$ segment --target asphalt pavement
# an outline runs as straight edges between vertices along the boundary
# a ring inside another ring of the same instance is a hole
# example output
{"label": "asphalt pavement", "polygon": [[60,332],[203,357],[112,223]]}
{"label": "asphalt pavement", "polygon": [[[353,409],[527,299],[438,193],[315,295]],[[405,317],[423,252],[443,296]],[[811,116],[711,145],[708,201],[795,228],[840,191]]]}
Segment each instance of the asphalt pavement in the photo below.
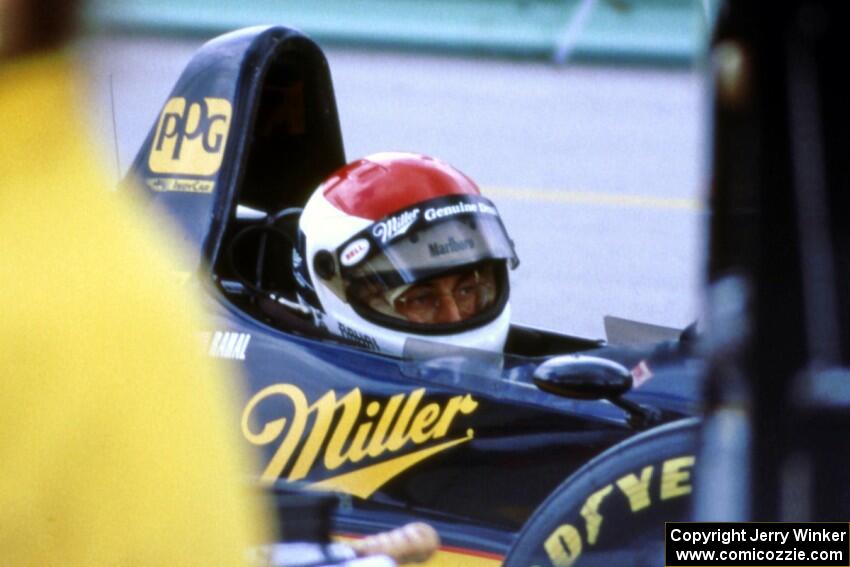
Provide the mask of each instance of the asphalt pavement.
{"label": "asphalt pavement", "polygon": [[[706,164],[704,83],[700,70],[559,66],[546,63],[334,48],[326,51],[332,72],[347,155],[350,160],[377,151],[395,150],[416,151],[442,158],[467,173],[498,206],[516,245],[522,263],[511,279],[514,320],[590,337],[603,337],[602,317],[607,314],[681,328],[698,317],[704,258]],[[87,39],[79,48],[89,71],[91,90],[87,101],[106,164],[118,177],[129,165],[182,70],[201,40],[128,37]]]}

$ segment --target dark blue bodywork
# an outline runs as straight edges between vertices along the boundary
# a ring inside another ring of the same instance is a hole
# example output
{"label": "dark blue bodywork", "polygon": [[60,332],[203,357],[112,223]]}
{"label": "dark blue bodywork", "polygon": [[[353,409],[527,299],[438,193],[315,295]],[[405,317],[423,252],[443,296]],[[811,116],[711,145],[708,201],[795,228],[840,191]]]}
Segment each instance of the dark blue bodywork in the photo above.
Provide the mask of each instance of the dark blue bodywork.
{"label": "dark blue bodywork", "polygon": [[642,361],[655,375],[624,398],[655,409],[662,422],[695,414],[700,385],[699,361],[688,354],[690,346],[677,340],[640,349],[607,347],[602,341],[583,339],[514,325],[504,356],[415,344],[404,358],[382,356],[328,337],[316,336],[295,316],[270,317],[238,281],[236,265],[264,263],[264,257],[232,253],[229,248],[240,227],[252,222],[236,218],[237,203],[268,213],[301,205],[320,181],[345,161],[329,69],[321,50],[305,36],[280,26],[236,31],[206,44],[186,68],[132,166],[125,190],[137,192],[180,225],[184,248],[190,251],[184,270],[211,314],[212,327],[204,330],[210,355],[220,358],[244,379],[240,437],[262,452],[260,476],[266,481],[287,481],[352,495],[336,520],[339,533],[366,533],[417,517],[435,523],[447,544],[500,556],[532,512],[559,483],[595,455],[637,432],[622,409],[606,401],[568,399],[542,392],[531,382],[535,366],[552,355],[581,352],[618,360],[631,369]]}

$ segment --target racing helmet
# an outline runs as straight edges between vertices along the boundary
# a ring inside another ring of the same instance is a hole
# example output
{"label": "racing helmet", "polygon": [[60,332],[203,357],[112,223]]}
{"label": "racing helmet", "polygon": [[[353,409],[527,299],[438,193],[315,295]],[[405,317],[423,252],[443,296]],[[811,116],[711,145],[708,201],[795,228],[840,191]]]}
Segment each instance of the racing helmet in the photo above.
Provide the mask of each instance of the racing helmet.
{"label": "racing helmet", "polygon": [[400,356],[408,339],[415,338],[498,352],[504,347],[510,323],[508,270],[518,266],[518,259],[497,210],[470,178],[446,163],[423,155],[407,153],[378,153],[339,168],[313,192],[301,215],[293,264],[299,302],[312,311],[315,325],[364,348]]}

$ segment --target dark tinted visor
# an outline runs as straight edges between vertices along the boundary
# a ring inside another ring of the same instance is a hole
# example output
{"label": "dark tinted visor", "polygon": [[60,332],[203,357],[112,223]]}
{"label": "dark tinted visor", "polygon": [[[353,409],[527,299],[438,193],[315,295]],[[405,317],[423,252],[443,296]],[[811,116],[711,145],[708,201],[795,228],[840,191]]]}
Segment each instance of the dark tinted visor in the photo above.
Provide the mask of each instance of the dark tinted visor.
{"label": "dark tinted visor", "polygon": [[338,257],[342,277],[346,285],[359,280],[368,280],[387,289],[416,282],[453,269],[495,259],[506,260],[512,268],[519,264],[513,247],[494,205],[484,197],[458,196],[432,200],[378,221],[340,247]]}
{"label": "dark tinted visor", "polygon": [[437,324],[445,331],[445,323],[479,322],[492,311],[497,314],[506,302],[507,287],[504,265],[515,266],[518,260],[496,209],[490,201],[481,197],[465,195],[429,201],[376,222],[339,248],[337,254],[347,299],[364,317],[385,324],[419,327]]}

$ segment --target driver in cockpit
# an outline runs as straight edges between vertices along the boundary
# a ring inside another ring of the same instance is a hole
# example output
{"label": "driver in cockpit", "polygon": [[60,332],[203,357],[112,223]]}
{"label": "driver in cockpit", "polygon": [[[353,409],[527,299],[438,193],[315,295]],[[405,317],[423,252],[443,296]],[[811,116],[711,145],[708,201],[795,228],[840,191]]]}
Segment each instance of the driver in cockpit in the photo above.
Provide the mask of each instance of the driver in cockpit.
{"label": "driver in cockpit", "polygon": [[331,334],[375,351],[400,355],[408,338],[413,337],[470,348],[502,351],[510,325],[508,270],[517,266],[518,258],[494,204],[482,196],[475,182],[447,163],[422,155],[405,153],[380,153],[360,159],[336,171],[316,189],[303,210],[298,225],[298,243],[292,259],[301,307],[311,312],[314,325]]}

